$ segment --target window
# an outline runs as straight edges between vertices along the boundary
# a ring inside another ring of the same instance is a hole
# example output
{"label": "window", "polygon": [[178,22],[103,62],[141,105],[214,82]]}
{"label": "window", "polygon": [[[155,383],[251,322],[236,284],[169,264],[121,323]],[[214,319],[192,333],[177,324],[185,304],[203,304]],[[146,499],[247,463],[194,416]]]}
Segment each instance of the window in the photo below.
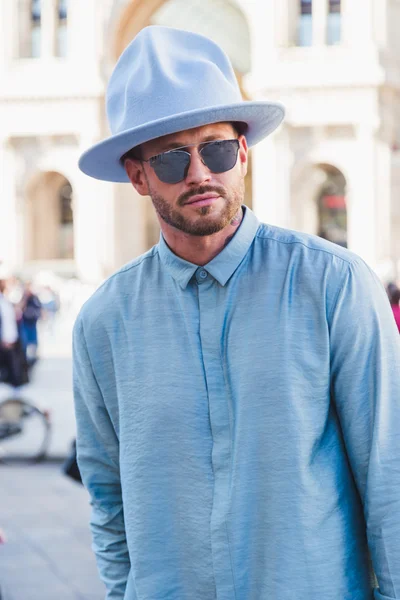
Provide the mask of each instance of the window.
{"label": "window", "polygon": [[67,38],[68,22],[67,24],[68,16],[68,0],[58,0],[57,17],[57,38],[56,55],[59,57],[67,57]]}
{"label": "window", "polygon": [[31,0],[31,14],[30,37],[30,57],[35,58],[40,57],[41,49],[41,0]]}
{"label": "window", "polygon": [[327,23],[327,45],[335,45],[341,43],[341,0],[327,0],[329,4],[328,16]]}
{"label": "window", "polygon": [[312,46],[312,0],[299,0],[300,2],[299,20],[298,24],[297,41],[299,46]]}

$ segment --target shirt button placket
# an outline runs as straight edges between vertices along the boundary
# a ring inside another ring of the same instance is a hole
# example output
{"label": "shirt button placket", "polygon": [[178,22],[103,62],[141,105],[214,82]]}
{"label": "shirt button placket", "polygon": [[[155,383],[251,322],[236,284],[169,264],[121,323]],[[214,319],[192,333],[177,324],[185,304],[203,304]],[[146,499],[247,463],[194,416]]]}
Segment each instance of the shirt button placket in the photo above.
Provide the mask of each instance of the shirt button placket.
{"label": "shirt button placket", "polygon": [[217,284],[205,269],[199,268],[196,272],[196,279],[198,283],[198,289],[200,320],[200,338],[209,399],[209,407],[211,431],[213,439],[212,462],[214,477],[214,483],[213,504],[211,516],[211,537],[215,579],[217,594],[217,600],[236,600],[226,523],[228,517],[229,503],[230,455],[231,440],[229,410],[220,346],[221,342],[222,322],[218,321],[217,302]]}

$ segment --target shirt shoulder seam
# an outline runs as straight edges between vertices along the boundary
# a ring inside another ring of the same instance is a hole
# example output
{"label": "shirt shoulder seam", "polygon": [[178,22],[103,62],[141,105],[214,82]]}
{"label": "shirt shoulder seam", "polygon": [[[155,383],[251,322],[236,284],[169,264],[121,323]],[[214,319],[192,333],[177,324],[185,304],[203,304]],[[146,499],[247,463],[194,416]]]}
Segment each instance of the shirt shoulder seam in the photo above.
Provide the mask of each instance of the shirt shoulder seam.
{"label": "shirt shoulder seam", "polygon": [[127,272],[136,267],[140,266],[145,260],[154,258],[154,256],[157,252],[158,255],[158,250],[156,249],[152,253],[146,256],[143,256],[139,261],[134,263],[135,264],[129,264],[124,267],[123,267],[109,277],[101,284],[97,290],[97,292],[101,290],[103,286],[104,286],[113,279],[119,275]]}
{"label": "shirt shoulder seam", "polygon": [[287,245],[294,244],[299,244],[305,247],[310,250],[324,253],[334,257],[350,265],[354,264],[355,259],[351,260],[340,256],[334,253],[329,251],[322,248],[314,248],[299,240],[288,241],[282,240],[277,239],[269,235],[262,235],[260,231],[256,234],[256,238],[257,237],[274,241],[278,243],[287,244]]}

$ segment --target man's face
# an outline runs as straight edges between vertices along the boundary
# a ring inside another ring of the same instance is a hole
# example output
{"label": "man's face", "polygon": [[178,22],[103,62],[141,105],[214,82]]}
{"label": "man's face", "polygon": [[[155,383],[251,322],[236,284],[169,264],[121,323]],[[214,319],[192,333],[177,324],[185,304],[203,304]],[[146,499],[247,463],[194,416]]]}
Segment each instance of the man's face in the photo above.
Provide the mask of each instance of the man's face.
{"label": "man's face", "polygon": [[[186,177],[182,181],[172,184],[162,183],[148,162],[127,160],[125,165],[130,181],[141,195],[150,195],[161,224],[165,223],[187,234],[197,236],[206,236],[218,232],[228,225],[239,211],[244,199],[244,179],[247,169],[247,146],[245,136],[238,136],[231,123],[217,123],[158,138],[140,146],[141,158],[146,160],[165,151],[184,146],[188,146],[185,150],[191,154],[191,160]],[[235,138],[239,139],[239,150],[236,164],[231,170],[221,173],[214,173],[203,163],[197,147],[191,146],[214,140],[227,140]]]}

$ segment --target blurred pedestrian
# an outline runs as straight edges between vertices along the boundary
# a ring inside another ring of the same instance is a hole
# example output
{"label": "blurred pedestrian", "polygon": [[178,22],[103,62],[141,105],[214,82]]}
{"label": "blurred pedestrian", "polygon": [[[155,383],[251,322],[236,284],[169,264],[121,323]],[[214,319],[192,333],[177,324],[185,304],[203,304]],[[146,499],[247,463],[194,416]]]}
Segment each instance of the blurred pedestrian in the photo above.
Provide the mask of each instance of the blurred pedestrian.
{"label": "blurred pedestrian", "polygon": [[397,288],[392,290],[390,297],[390,302],[395,320],[399,331],[400,333],[400,289]]}
{"label": "blurred pedestrian", "polygon": [[25,291],[21,303],[23,340],[25,347],[27,359],[30,366],[36,362],[37,358],[38,340],[37,323],[41,316],[42,307],[38,296],[33,291],[31,282],[28,282],[25,286]]}
{"label": "blurred pedestrian", "polygon": [[24,353],[18,331],[15,309],[13,305],[4,294],[7,284],[6,279],[0,279],[0,381],[13,387],[14,393],[21,386],[28,383],[27,366]]}
{"label": "blurred pedestrian", "polygon": [[393,282],[389,282],[386,287],[386,289],[389,299],[390,299],[393,292],[399,289],[397,284]]}
{"label": "blurred pedestrian", "polygon": [[16,316],[13,304],[6,298],[5,293],[7,285],[6,279],[0,279],[0,328],[1,335],[0,340],[3,348],[10,348],[14,345],[18,338],[18,333]]}
{"label": "blurred pedestrian", "polygon": [[45,285],[40,291],[38,295],[42,308],[42,318],[48,332],[52,334],[54,333],[54,324],[57,312],[59,311],[60,305],[60,300],[58,295],[49,285]]}
{"label": "blurred pedestrian", "polygon": [[[109,600],[157,599],[279,600],[290,599],[345,600],[400,600],[400,343],[384,288],[373,271],[355,254],[321,238],[260,223],[254,213],[243,204],[249,146],[262,140],[281,123],[284,109],[275,103],[242,101],[234,72],[225,53],[207,37],[176,29],[153,26],[143,29],[120,56],[106,91],[112,136],[95,145],[80,158],[81,170],[98,179],[130,182],[142,196],[150,196],[162,231],[159,244],[112,275],[84,305],[74,328],[74,390],[77,424],[77,457],[82,480],[91,495],[93,546]],[[373,591],[370,555],[379,586]]]}

